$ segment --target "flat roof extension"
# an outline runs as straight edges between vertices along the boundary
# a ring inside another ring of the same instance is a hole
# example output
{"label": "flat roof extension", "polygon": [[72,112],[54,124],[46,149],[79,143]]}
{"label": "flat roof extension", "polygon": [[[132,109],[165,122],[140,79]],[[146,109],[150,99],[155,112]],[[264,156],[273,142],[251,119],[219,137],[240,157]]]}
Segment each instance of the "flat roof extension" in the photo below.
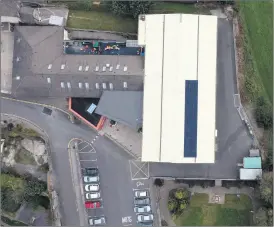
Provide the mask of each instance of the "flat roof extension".
{"label": "flat roof extension", "polygon": [[145,15],[139,17],[139,23],[138,44],[146,47],[145,66],[144,89],[143,122],[143,130],[142,161],[181,163],[214,163],[215,159],[215,115],[216,93],[216,72],[217,50],[217,16],[183,14],[160,14],[156,15]]}

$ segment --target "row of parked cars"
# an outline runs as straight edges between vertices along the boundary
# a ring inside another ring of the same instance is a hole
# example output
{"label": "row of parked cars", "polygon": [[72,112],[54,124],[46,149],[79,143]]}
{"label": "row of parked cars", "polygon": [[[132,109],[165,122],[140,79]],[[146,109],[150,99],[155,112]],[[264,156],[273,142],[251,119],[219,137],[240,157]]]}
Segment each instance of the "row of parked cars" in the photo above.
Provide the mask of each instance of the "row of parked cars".
{"label": "row of parked cars", "polygon": [[[95,209],[100,208],[102,207],[102,203],[100,188],[100,181],[99,172],[98,168],[84,168],[83,170],[82,168],[82,173],[84,185],[85,197],[85,208],[88,209]],[[105,216],[101,216],[99,217],[89,217],[88,221],[89,225],[94,226],[101,226],[106,224],[106,220]]]}
{"label": "row of parked cars", "polygon": [[134,193],[134,212],[136,213],[137,217],[137,223],[142,226],[153,226],[153,221],[154,217],[152,213],[151,205],[150,201],[149,192],[146,190],[136,190]]}

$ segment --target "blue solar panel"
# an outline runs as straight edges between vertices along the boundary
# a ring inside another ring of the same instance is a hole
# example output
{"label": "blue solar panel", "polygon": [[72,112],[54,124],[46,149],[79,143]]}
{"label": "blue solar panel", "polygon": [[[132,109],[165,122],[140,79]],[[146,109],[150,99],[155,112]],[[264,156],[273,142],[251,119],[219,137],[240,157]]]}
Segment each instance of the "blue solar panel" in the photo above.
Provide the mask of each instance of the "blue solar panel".
{"label": "blue solar panel", "polygon": [[197,155],[197,121],[198,99],[198,81],[196,80],[186,80],[185,85],[185,120],[184,141],[184,157],[196,157]]}

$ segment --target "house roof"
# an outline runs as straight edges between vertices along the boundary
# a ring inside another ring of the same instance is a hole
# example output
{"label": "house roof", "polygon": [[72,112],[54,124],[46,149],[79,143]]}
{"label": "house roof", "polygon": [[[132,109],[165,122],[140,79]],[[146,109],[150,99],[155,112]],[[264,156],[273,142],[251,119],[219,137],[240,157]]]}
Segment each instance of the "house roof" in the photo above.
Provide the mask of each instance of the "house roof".
{"label": "house roof", "polygon": [[146,50],[145,59],[144,95],[142,157],[142,161],[181,163],[215,163],[215,155],[216,88],[217,58],[217,16],[184,14],[148,14],[139,17],[138,41],[139,45],[145,45]]}
{"label": "house roof", "polygon": [[262,177],[262,169],[249,169],[241,168],[240,171],[240,179],[243,180],[257,180],[257,179]]}
{"label": "house roof", "polygon": [[136,130],[138,130],[142,125],[143,103],[143,92],[127,91],[105,91],[101,97],[95,112],[100,115],[105,116],[110,119],[126,125]]}
{"label": "house roof", "polygon": [[[26,96],[30,94],[34,95],[49,96],[54,96],[93,97],[99,97],[103,90],[103,82],[109,87],[109,83],[113,85],[113,90],[124,90],[123,82],[127,82],[127,89],[135,91],[143,90],[143,62],[142,57],[138,56],[104,55],[69,55],[63,53],[64,48],[63,44],[64,28],[55,26],[15,26],[15,32],[13,70],[13,92],[15,95]],[[115,70],[107,70],[103,71],[102,67],[107,64],[114,65]],[[88,89],[80,88],[79,83],[85,84],[88,83]],[[127,65],[128,70],[124,72],[123,65]],[[95,71],[96,66],[99,66],[99,72]],[[117,64],[122,66],[118,69],[115,68]],[[61,81],[65,84],[64,88],[61,87]],[[20,74],[20,80],[16,79]],[[70,82],[70,88],[66,84]],[[99,89],[96,88],[98,82]],[[79,72],[80,65],[82,70]],[[64,68],[60,67],[64,64]]]}

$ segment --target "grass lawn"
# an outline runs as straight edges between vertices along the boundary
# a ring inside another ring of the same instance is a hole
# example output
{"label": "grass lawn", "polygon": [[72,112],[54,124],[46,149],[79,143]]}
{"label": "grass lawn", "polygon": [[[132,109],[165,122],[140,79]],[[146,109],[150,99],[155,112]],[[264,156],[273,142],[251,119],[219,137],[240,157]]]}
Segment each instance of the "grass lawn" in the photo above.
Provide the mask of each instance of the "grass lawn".
{"label": "grass lawn", "polygon": [[[130,18],[121,17],[114,15],[110,12],[101,10],[99,11],[89,11],[73,10],[69,10],[69,16],[67,24],[67,27],[73,28],[86,29],[96,30],[113,31],[129,33],[137,33],[138,25],[138,21]],[[153,14],[160,13],[200,13],[209,14],[209,12],[204,9],[197,8],[192,4],[170,3],[159,2],[154,4],[149,13]]]}
{"label": "grass lawn", "polygon": [[240,16],[244,31],[245,35],[245,71],[246,79],[249,80],[248,83],[252,83],[253,89],[258,94],[251,95],[254,100],[254,96],[264,96],[270,101],[272,106],[273,96],[273,44],[273,13],[272,9],[273,5],[272,1],[238,1],[238,5]]}
{"label": "grass lawn", "polygon": [[67,27],[74,28],[85,29],[98,30],[111,31],[124,32],[133,33],[137,33],[137,20],[134,20],[130,18],[126,18],[120,17],[114,15],[109,12],[84,11],[74,10],[70,10],[69,16],[67,24]]}
{"label": "grass lawn", "polygon": [[177,226],[238,226],[247,226],[251,224],[250,222],[251,218],[250,210],[252,210],[252,203],[249,197],[245,195],[241,195],[238,199],[236,195],[226,195],[225,200],[225,204],[208,204],[208,194],[196,194],[191,197],[190,205],[184,212],[181,216],[177,217],[174,221]]}

